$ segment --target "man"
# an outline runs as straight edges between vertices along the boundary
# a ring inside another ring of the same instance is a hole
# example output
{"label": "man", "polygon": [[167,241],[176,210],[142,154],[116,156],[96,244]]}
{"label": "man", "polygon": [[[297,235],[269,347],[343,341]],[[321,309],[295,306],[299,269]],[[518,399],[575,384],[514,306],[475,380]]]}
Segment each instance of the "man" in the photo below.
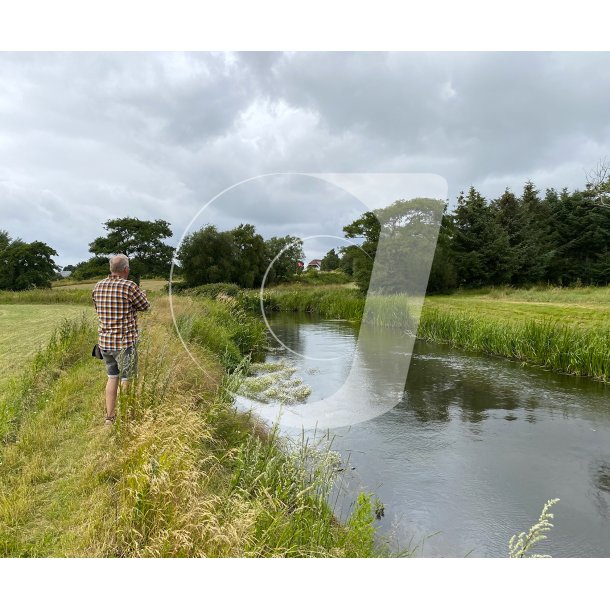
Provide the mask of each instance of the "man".
{"label": "man", "polygon": [[145,294],[136,283],[127,279],[129,275],[129,261],[127,256],[120,254],[110,258],[110,275],[96,284],[92,292],[93,300],[99,319],[99,346],[106,365],[108,377],[105,394],[106,402],[106,424],[112,424],[115,420],[115,411],[120,375],[122,391],[127,390],[130,381],[137,373],[137,351],[136,344],[138,336],[137,311],[147,311],[151,306]]}

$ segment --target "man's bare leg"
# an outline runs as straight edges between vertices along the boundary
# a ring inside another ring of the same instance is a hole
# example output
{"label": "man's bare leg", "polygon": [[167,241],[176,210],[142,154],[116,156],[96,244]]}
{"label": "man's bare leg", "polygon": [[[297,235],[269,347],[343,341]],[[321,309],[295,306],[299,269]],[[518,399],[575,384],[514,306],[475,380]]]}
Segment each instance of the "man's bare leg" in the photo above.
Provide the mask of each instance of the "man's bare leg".
{"label": "man's bare leg", "polygon": [[116,404],[119,381],[118,377],[109,377],[107,381],[106,388],[105,396],[106,400],[106,417],[112,419],[115,415]]}

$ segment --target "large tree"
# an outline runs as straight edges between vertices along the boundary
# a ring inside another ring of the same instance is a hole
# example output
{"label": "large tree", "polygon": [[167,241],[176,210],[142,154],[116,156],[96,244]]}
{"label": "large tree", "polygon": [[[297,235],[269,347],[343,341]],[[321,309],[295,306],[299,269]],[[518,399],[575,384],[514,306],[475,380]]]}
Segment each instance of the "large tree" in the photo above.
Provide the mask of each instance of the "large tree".
{"label": "large tree", "polygon": [[27,243],[19,239],[11,240],[6,232],[0,232],[0,289],[7,290],[24,290],[32,288],[47,288],[51,286],[51,282],[55,277],[59,268],[51,257],[57,256],[57,252],[45,243],[38,241]]}
{"label": "large tree", "polygon": [[140,220],[136,218],[127,217],[108,220],[103,226],[109,234],[97,238],[88,245],[91,253],[97,256],[109,256],[122,253],[130,257],[130,268],[133,276],[158,276],[165,277],[169,274],[174,248],[164,243],[164,239],[170,238],[173,234],[167,221],[158,219],[153,221]]}
{"label": "large tree", "polygon": [[187,236],[183,241],[177,254],[181,264],[183,277],[188,286],[194,286],[211,283],[224,282],[232,282],[237,261],[237,252],[230,232],[219,232],[215,226],[208,225]]}
{"label": "large tree", "polygon": [[290,281],[298,269],[298,264],[305,256],[303,249],[303,241],[296,237],[288,235],[282,237],[272,237],[265,242],[267,261],[268,266],[277,258],[269,270],[266,283],[270,284]]}
{"label": "large tree", "polygon": [[260,285],[268,263],[267,258],[265,242],[262,236],[256,233],[255,227],[250,224],[241,224],[236,228],[230,231],[238,263],[233,270],[231,281],[245,288],[252,288]]}
{"label": "large tree", "polygon": [[336,253],[334,248],[329,251],[326,254],[323,258],[321,264],[321,271],[332,271],[338,269],[340,265],[341,261],[340,257]]}
{"label": "large tree", "polygon": [[496,217],[493,210],[487,203],[485,199],[474,187],[470,187],[467,196],[460,192],[457,208],[454,214],[454,233],[452,245],[456,270],[461,283],[468,286],[482,286],[492,284],[502,284],[510,281],[512,256],[508,234]]}
{"label": "large tree", "polygon": [[453,217],[445,213],[440,227],[434,256],[431,268],[428,282],[427,291],[431,293],[448,293],[458,286],[458,279],[453,257],[452,244],[455,231],[453,223]]}
{"label": "large tree", "polygon": [[516,269],[513,274],[513,278],[517,284],[526,284],[544,281],[550,261],[552,247],[551,238],[550,206],[548,200],[540,198],[539,192],[530,180],[525,185],[519,201],[519,213],[518,218],[519,228],[517,238],[517,243],[514,248],[516,265]]}
{"label": "large tree", "polygon": [[79,262],[74,268],[71,277],[76,280],[82,280],[98,278],[109,274],[109,259],[105,256],[93,256],[85,261]]}
{"label": "large tree", "polygon": [[348,246],[344,251],[344,257],[347,256],[351,263],[351,269],[354,280],[358,286],[363,291],[368,290],[381,229],[380,223],[376,215],[372,212],[366,212],[353,222],[343,227],[344,234],[347,238],[361,240],[360,246]]}

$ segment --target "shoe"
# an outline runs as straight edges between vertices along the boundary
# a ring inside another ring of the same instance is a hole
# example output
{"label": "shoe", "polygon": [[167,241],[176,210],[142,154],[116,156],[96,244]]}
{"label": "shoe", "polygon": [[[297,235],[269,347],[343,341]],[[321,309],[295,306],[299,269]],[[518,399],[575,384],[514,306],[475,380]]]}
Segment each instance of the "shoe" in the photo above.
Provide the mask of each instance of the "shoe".
{"label": "shoe", "polygon": [[107,416],[105,420],[105,425],[111,425],[115,422],[116,416],[109,417]]}

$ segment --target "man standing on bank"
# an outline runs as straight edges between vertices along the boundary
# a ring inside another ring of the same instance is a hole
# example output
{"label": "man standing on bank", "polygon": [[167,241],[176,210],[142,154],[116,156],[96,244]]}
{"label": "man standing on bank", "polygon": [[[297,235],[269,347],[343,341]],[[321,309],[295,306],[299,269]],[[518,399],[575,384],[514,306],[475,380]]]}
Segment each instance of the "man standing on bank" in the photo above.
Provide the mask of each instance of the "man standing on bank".
{"label": "man standing on bank", "polygon": [[99,319],[99,346],[106,365],[108,377],[105,394],[106,402],[106,424],[112,424],[116,418],[115,410],[120,377],[123,391],[127,390],[130,380],[137,375],[137,340],[138,336],[137,311],[147,311],[151,306],[145,294],[135,282],[127,279],[129,274],[129,261],[127,256],[120,254],[110,258],[110,275],[97,283],[92,292],[93,300]]}

